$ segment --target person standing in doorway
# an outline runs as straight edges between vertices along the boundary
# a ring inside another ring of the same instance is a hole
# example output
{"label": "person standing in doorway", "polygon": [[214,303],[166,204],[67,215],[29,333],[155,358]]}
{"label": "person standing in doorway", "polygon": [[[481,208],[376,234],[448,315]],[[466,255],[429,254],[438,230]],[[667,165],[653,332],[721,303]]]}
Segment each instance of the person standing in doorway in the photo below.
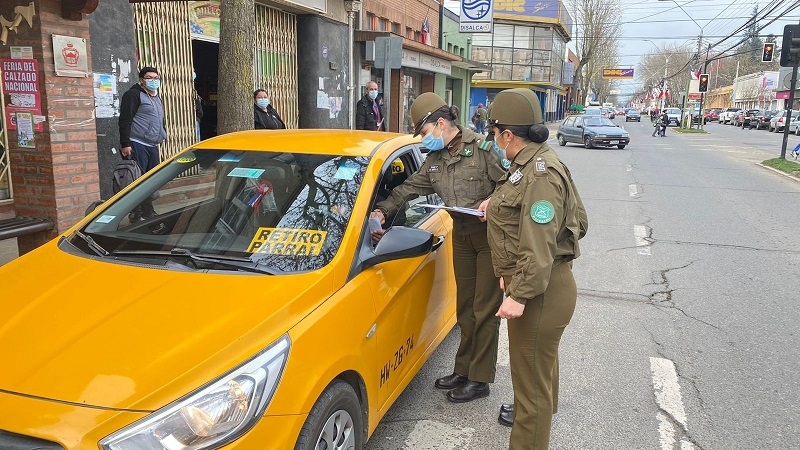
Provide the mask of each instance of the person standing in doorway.
{"label": "person standing in doorway", "polygon": [[[120,105],[120,114],[118,122],[120,138],[121,154],[123,158],[131,158],[136,161],[143,173],[147,172],[160,163],[159,145],[165,140],[167,136],[164,107],[159,92],[161,80],[158,70],[153,67],[143,67],[139,72],[139,83],[131,87],[122,97]],[[156,213],[151,199],[146,199],[129,214],[130,222],[135,222],[153,217]]]}
{"label": "person standing in doorway", "polygon": [[[385,224],[386,219],[404,208],[407,200],[420,195],[438,194],[446,206],[475,208],[493,192],[496,182],[504,174],[503,161],[483,136],[456,124],[457,116],[438,94],[427,92],[414,99],[409,112],[414,128],[414,136],[422,135],[422,144],[429,152],[422,167],[392,191],[387,200],[378,203],[370,216]],[[489,384],[495,380],[499,333],[499,319],[494,315],[501,304],[502,296],[493,270],[485,223],[475,216],[458,213],[450,213],[453,220],[453,263],[457,292],[456,315],[460,330],[460,342],[456,353],[453,373],[437,379],[434,387],[447,391],[446,398],[453,403],[467,402],[490,395]],[[373,231],[373,239],[378,239],[384,230]]]}
{"label": "person standing in doorway", "polygon": [[373,81],[369,81],[366,86],[367,92],[359,101],[356,108],[356,122],[355,127],[359,130],[386,131],[384,117],[385,119],[385,111],[382,104],[378,102],[378,88],[377,83]]}
{"label": "person standing in doorway", "polygon": [[588,227],[586,212],[568,169],[546,142],[549,133],[543,123],[542,110],[538,98],[529,88],[507,89],[498,93],[488,113],[495,149],[512,161],[490,198],[480,204],[479,210],[485,211],[494,272],[500,279],[500,287],[506,295],[496,315],[507,320],[511,376],[514,394],[513,423],[509,444],[511,450],[548,450],[552,417],[558,410],[558,349],[561,337],[573,314],[577,298],[577,288],[572,272],[572,261],[580,255],[578,242],[585,234]]}
{"label": "person standing in doorway", "polygon": [[286,127],[275,108],[271,105],[270,97],[264,89],[257,89],[254,93],[254,129],[285,129]]}

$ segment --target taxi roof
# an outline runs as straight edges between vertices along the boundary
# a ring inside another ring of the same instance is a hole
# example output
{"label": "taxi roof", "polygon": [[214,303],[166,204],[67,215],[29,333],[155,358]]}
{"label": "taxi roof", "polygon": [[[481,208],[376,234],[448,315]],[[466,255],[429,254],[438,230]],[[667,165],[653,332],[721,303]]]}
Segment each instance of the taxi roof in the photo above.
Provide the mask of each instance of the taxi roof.
{"label": "taxi roof", "polygon": [[396,145],[390,146],[394,149],[400,146],[419,142],[419,138],[415,138],[410,134],[403,134],[386,132],[355,130],[329,129],[295,129],[291,130],[253,130],[234,132],[214,137],[195,144],[192,148],[199,149],[265,151],[272,151],[296,153],[345,155],[356,156],[370,156],[376,148],[390,140],[397,140]]}

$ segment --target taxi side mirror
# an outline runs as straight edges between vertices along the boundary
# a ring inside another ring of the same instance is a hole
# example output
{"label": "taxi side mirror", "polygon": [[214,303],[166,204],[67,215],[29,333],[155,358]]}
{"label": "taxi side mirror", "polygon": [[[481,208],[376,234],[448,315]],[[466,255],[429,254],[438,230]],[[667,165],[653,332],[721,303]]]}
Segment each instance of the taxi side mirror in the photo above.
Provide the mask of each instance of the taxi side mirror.
{"label": "taxi side mirror", "polygon": [[434,235],[427,231],[415,228],[411,228],[400,226],[393,226],[386,231],[373,250],[368,250],[373,254],[361,256],[367,256],[363,259],[362,268],[365,269],[384,262],[398,259],[411,258],[426,255],[437,249],[444,242],[444,237],[439,236],[439,241],[436,243]]}

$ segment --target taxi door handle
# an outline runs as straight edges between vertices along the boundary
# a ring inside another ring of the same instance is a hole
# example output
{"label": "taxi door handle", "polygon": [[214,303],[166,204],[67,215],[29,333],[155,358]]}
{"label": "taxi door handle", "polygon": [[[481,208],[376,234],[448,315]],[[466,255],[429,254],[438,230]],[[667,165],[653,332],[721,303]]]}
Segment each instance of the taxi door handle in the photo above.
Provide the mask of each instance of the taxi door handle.
{"label": "taxi door handle", "polygon": [[436,235],[437,241],[433,244],[431,252],[434,252],[438,250],[444,242],[445,240],[445,236],[441,235],[437,236]]}

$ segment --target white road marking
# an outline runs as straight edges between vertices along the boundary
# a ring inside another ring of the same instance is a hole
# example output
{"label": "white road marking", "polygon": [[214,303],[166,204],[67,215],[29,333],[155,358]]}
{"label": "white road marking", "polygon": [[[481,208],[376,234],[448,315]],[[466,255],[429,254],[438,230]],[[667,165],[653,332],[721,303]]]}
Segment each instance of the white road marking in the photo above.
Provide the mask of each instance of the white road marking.
{"label": "white road marking", "polygon": [[626,165],[626,171],[631,172],[633,170],[632,165]]}
{"label": "white road marking", "polygon": [[501,366],[508,367],[510,364],[510,360],[508,346],[508,339],[507,320],[501,318],[500,322],[499,335],[498,352],[496,365]]}
{"label": "white road marking", "polygon": [[651,255],[650,243],[647,239],[648,235],[647,227],[640,225],[634,225],[634,233],[636,244],[638,248],[637,253],[641,255]]}
{"label": "white road marking", "polygon": [[674,426],[675,422],[681,426],[683,434],[688,432],[687,419],[681,396],[679,383],[674,363],[667,359],[650,357],[650,364],[655,397],[660,410],[657,413],[658,427],[660,446],[661,450],[672,450],[677,440],[680,444],[681,450],[692,450],[696,447],[687,440],[676,438],[677,431]]}
{"label": "white road marking", "polygon": [[629,194],[631,197],[635,197],[639,195],[638,186],[635,184],[630,184],[629,187]]}
{"label": "white road marking", "polygon": [[404,443],[404,449],[411,450],[452,450],[468,448],[470,444],[475,431],[473,428],[460,427],[456,427],[439,422],[428,420],[420,420],[415,424],[414,428]]}

